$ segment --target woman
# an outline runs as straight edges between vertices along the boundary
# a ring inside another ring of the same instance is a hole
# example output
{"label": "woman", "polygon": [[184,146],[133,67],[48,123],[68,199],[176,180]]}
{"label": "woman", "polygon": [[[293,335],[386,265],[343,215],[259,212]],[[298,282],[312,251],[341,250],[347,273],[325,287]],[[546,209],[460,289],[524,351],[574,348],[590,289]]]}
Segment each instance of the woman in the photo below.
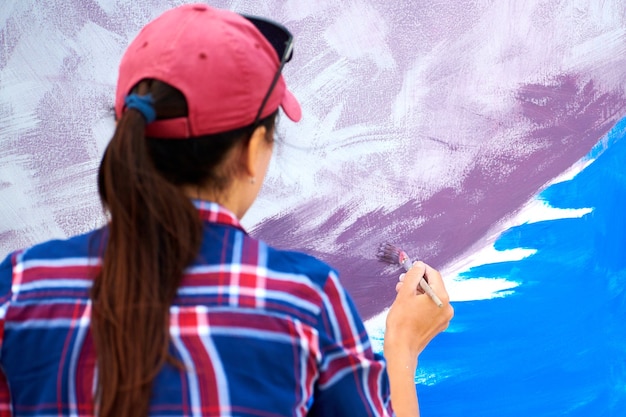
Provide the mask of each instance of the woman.
{"label": "woman", "polygon": [[[50,241],[10,255],[0,266],[1,363],[4,376],[0,389],[0,411],[14,415],[183,416],[332,416],[391,415],[390,397],[396,416],[419,414],[413,379],[419,353],[436,334],[446,328],[453,312],[438,272],[419,262],[397,284],[398,295],[388,315],[384,350],[387,361],[372,352],[363,324],[333,269],[316,259],[300,253],[277,250],[249,236],[238,223],[260,191],[272,153],[274,127],[279,106],[292,121],[299,121],[301,108],[282,80],[282,66],[291,58],[292,40],[288,30],[275,23],[197,4],[174,8],[147,25],[130,45],[121,62],[116,97],[117,128],[99,167],[99,194],[111,218],[107,227],[63,241]],[[429,298],[416,292],[418,279],[425,274],[445,305],[439,309]]]}

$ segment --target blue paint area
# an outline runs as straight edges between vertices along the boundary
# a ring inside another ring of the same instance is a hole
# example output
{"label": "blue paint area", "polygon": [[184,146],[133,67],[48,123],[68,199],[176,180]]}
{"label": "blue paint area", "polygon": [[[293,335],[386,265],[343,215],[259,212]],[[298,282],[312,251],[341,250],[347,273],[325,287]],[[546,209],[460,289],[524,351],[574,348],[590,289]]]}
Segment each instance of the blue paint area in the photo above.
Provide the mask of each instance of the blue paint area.
{"label": "blue paint area", "polygon": [[480,266],[467,271],[466,277],[504,278],[520,283],[512,295],[489,300],[455,303],[455,319],[449,331],[437,337],[420,358],[420,374],[435,375],[427,383],[418,385],[422,414],[426,416],[478,416],[482,417],[523,416],[569,416],[573,417],[626,416],[626,138],[625,118],[587,155],[589,159],[598,158],[572,180],[550,186],[538,196],[556,208],[593,208],[592,212],[580,218],[551,220],[513,227],[501,235],[495,244],[498,250],[525,248],[538,250],[535,254],[522,260]]}

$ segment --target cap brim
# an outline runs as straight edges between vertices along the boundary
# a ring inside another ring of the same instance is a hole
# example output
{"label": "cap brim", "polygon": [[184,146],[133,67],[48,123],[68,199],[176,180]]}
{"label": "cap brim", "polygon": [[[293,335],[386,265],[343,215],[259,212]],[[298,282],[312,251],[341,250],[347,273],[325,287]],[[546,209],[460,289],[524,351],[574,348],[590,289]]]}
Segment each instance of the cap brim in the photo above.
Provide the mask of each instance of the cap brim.
{"label": "cap brim", "polygon": [[301,119],[302,111],[299,103],[295,96],[287,89],[286,89],[281,103],[281,107],[289,119],[295,122],[297,122]]}

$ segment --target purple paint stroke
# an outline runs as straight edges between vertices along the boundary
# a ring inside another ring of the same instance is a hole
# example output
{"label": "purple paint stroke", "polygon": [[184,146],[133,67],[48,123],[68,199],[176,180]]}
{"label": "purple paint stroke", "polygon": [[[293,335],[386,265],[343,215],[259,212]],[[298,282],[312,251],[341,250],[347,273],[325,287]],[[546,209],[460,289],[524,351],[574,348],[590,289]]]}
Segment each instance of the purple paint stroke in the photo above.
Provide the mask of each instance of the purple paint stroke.
{"label": "purple paint stroke", "polygon": [[[254,234],[279,247],[296,248],[318,256],[339,270],[342,281],[351,294],[362,316],[367,319],[380,312],[391,304],[395,293],[393,283],[400,269],[387,267],[375,260],[376,249],[381,242],[390,241],[438,268],[460,255],[486,233],[492,225],[527,202],[549,179],[557,176],[586,154],[626,111],[626,97],[617,93],[600,93],[591,81],[580,81],[578,77],[565,74],[547,85],[531,84],[521,86],[517,92],[519,117],[535,126],[523,137],[523,142],[540,145],[539,150],[526,155],[501,155],[499,160],[510,168],[507,172],[494,172],[492,168],[493,160],[488,157],[478,159],[474,167],[458,189],[445,188],[426,201],[410,200],[390,212],[382,209],[372,211],[361,217],[339,235],[334,244],[337,249],[332,254],[319,247],[318,239],[336,228],[352,208],[344,206],[334,213],[327,213],[323,200],[307,202],[290,213],[277,216],[262,223],[253,230]],[[324,216],[329,219],[315,230],[308,230],[303,219]],[[418,217],[427,219],[422,225],[410,230],[403,226]]]}

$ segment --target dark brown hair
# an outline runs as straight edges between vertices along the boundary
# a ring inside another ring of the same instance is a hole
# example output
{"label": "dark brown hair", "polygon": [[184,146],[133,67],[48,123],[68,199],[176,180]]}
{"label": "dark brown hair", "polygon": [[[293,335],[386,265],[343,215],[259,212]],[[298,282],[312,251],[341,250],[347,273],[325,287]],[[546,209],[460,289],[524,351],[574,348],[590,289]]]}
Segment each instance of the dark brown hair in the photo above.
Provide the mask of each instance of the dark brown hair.
{"label": "dark brown hair", "polygon": [[[220,134],[184,140],[164,140],[145,138],[145,121],[139,112],[131,109],[124,112],[118,122],[114,135],[105,152],[98,173],[98,189],[104,208],[109,211],[108,239],[103,255],[101,271],[95,279],[91,294],[93,305],[92,330],[98,367],[96,397],[99,417],[144,416],[148,414],[153,380],[167,361],[175,362],[169,355],[169,308],[176,295],[184,270],[197,256],[202,237],[201,223],[197,211],[181,189],[181,185],[210,186],[219,191],[227,187],[232,172],[222,166],[225,155],[234,147],[248,140],[256,126],[250,126]],[[158,119],[187,116],[187,104],[181,92],[159,81],[145,79],[132,90],[140,95],[151,94]],[[267,128],[269,141],[273,132],[276,112],[261,122]]]}

